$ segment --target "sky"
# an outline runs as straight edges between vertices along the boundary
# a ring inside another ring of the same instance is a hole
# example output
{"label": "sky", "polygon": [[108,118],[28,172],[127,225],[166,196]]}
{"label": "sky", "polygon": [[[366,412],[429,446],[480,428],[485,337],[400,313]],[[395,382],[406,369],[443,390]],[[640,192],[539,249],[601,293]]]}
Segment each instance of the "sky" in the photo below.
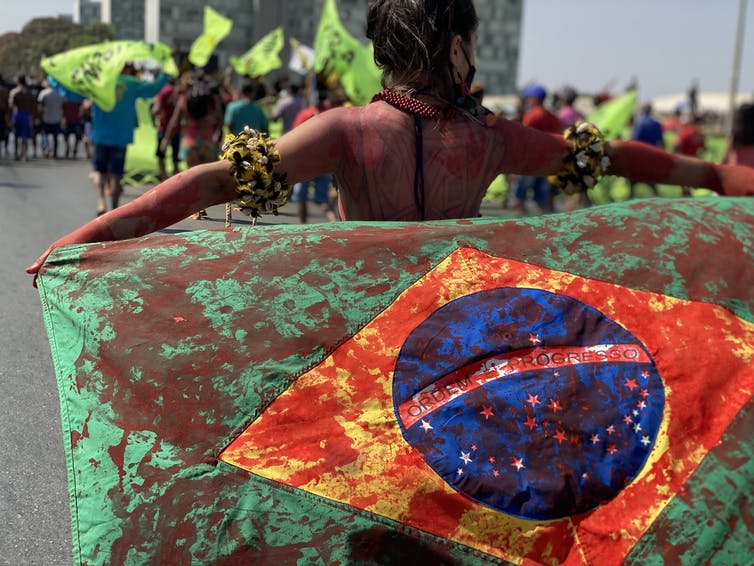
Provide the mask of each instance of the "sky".
{"label": "sky", "polygon": [[[728,92],[731,86],[736,25],[739,0],[525,0],[519,71],[519,85],[537,81],[554,90],[568,84],[583,92],[596,92],[607,86],[614,92],[622,91],[634,78],[638,81],[640,97],[647,100],[660,96],[686,92],[694,80],[698,82],[700,91]],[[4,3],[0,32],[19,31],[25,23],[36,17],[69,14],[73,11],[73,0],[24,0]],[[746,12],[743,55],[738,89],[740,93],[754,93],[754,2],[749,0]]]}

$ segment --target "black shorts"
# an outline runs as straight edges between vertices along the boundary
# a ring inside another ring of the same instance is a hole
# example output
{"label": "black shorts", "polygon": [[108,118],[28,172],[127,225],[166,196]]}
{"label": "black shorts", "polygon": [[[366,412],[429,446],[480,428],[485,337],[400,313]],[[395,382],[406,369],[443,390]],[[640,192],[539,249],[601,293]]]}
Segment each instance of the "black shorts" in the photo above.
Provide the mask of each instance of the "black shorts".
{"label": "black shorts", "polygon": [[102,145],[103,144],[94,144],[93,167],[96,172],[103,174],[109,173],[116,176],[123,176],[125,161],[127,147]]}
{"label": "black shorts", "polygon": [[[172,150],[172,159],[174,163],[180,163],[180,149],[181,139],[180,134],[175,134],[170,141],[170,146]],[[164,132],[158,131],[157,140],[157,149],[155,155],[159,158],[165,158],[166,156],[165,152],[161,150],[161,143],[164,138]]]}

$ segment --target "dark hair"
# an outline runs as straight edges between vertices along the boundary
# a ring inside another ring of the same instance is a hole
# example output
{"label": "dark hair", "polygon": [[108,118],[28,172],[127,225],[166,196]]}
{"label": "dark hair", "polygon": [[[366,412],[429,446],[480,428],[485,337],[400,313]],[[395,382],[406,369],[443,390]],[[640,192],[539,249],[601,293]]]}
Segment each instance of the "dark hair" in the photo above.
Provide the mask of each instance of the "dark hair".
{"label": "dark hair", "polygon": [[573,87],[567,86],[562,89],[560,94],[560,98],[562,99],[564,103],[570,106],[574,104],[578,96],[577,91]]}
{"label": "dark hair", "polygon": [[449,59],[452,37],[459,35],[468,42],[478,25],[478,18],[472,0],[370,0],[368,7],[366,36],[373,42],[375,63],[383,70],[383,85],[394,84],[416,87],[434,86],[442,92],[448,91],[451,86]]}
{"label": "dark hair", "polygon": [[242,95],[251,99],[254,99],[257,91],[257,85],[250,81],[243,83],[241,93],[242,91]]}
{"label": "dark hair", "polygon": [[267,88],[264,82],[258,79],[255,84],[256,88],[255,91],[254,100],[257,101],[264,99],[267,95]]}
{"label": "dark hair", "polygon": [[735,146],[749,146],[754,145],[754,104],[743,104],[738,108],[734,114],[733,121],[732,141]]}
{"label": "dark hair", "polygon": [[209,86],[206,81],[202,79],[195,80],[189,85],[186,100],[186,109],[189,116],[195,119],[201,119],[208,115],[213,108],[213,98]]}

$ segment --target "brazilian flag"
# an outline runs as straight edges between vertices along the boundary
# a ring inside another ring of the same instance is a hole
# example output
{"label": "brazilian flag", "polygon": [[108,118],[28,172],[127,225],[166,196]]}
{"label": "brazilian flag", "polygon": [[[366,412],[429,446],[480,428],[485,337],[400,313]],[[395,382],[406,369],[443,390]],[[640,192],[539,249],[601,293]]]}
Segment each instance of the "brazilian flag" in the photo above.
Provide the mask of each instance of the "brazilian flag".
{"label": "brazilian flag", "polygon": [[251,227],[153,235],[127,241],[70,246],[55,250],[41,271],[38,283],[59,387],[76,564],[394,564],[409,560],[418,564],[743,564],[751,561],[754,478],[754,199],[640,200],[539,218]]}

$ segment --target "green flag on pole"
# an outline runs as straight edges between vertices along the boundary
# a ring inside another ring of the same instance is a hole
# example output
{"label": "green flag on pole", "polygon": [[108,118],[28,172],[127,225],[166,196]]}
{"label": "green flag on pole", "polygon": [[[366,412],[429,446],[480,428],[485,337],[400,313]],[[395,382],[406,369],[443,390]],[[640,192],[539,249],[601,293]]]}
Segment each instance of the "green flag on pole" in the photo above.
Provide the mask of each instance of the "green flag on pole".
{"label": "green flag on pole", "polygon": [[253,77],[265,75],[271,71],[282,67],[282,63],[279,56],[284,44],[284,33],[282,27],[279,27],[266,35],[242,56],[229,58],[230,63],[239,75],[249,76]]}
{"label": "green flag on pole", "polygon": [[204,27],[203,32],[192,44],[188,58],[191,63],[199,67],[205,66],[217,46],[231,31],[233,24],[232,20],[220,14],[209,6],[205,6],[204,15]]}
{"label": "green flag on pole", "polygon": [[341,76],[341,82],[345,91],[353,102],[360,105],[369,103],[373,95],[381,90],[381,73],[374,62],[373,48],[371,44],[367,46],[363,45],[359,45],[355,52],[355,56],[354,61],[350,68]]}
{"label": "green flag on pole", "polygon": [[371,96],[380,90],[380,73],[374,62],[371,48],[362,44],[347,31],[340,20],[335,0],[326,0],[314,44],[314,71],[319,72],[332,73],[338,76],[345,91],[351,100],[357,104],[366,104]]}
{"label": "green flag on pole", "polygon": [[300,74],[306,75],[312,71],[314,58],[314,52],[312,48],[302,44],[296,39],[296,38],[290,37],[289,42],[292,50],[289,65],[289,69]]}
{"label": "green flag on pole", "polygon": [[178,72],[169,47],[161,43],[150,44],[140,41],[113,41],[74,49],[42,59],[41,66],[44,71],[59,82],[63,87],[84,97],[92,99],[102,110],[111,111],[116,102],[116,87],[121,70],[126,62],[141,59],[151,59],[160,64],[164,72],[177,77]]}
{"label": "green flag on pole", "polygon": [[634,111],[638,96],[637,90],[631,90],[622,96],[603,103],[587,117],[587,121],[591,122],[598,126],[603,133],[606,139],[615,139],[622,133],[629,123]]}

